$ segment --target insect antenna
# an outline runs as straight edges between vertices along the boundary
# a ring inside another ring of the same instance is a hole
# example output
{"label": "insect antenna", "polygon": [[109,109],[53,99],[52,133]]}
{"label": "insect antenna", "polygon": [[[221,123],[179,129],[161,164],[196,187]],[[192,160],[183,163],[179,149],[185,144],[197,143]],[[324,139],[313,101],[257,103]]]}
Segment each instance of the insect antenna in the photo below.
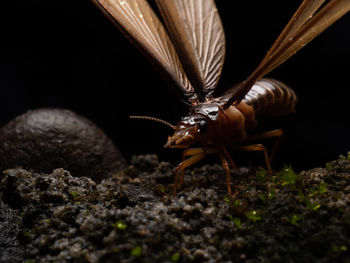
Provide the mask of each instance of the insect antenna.
{"label": "insect antenna", "polygon": [[165,125],[175,130],[176,128],[175,126],[164,120],[157,118],[149,116],[129,116],[130,119],[135,119],[148,120],[160,123]]}

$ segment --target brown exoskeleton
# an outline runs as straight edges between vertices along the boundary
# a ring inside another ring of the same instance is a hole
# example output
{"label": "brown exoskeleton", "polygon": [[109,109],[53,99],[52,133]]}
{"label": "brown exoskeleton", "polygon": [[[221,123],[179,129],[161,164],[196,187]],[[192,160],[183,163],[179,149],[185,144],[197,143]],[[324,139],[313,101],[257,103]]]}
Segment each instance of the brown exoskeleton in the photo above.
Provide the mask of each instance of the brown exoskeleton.
{"label": "brown exoskeleton", "polygon": [[[283,130],[276,130],[254,135],[247,134],[256,127],[255,115],[283,115],[294,111],[296,100],[295,93],[282,83],[272,79],[262,78],[285,61],[350,10],[350,0],[330,0],[326,4],[324,0],[304,0],[255,71],[244,81],[240,84],[235,86],[223,96],[214,99],[212,94],[217,85],[223,66],[225,54],[225,37],[220,17],[213,0],[155,0],[165,23],[167,30],[150,7],[146,0],[92,0],[112,21],[151,61],[166,78],[170,84],[176,88],[185,104],[189,106],[190,113],[175,126],[170,125],[175,130],[173,135],[169,137],[165,147],[174,148],[184,148],[183,161],[177,166],[175,178],[174,191],[175,195],[177,188],[178,173],[202,159],[209,153],[215,153],[219,155],[226,173],[228,194],[231,194],[229,167],[235,166],[227,151],[226,147],[230,145],[239,150],[264,152],[265,160],[271,174],[270,162],[271,158],[262,144],[256,144],[243,146],[236,143],[255,139],[276,137],[280,138]],[[189,148],[195,144],[201,145],[197,148]]]}

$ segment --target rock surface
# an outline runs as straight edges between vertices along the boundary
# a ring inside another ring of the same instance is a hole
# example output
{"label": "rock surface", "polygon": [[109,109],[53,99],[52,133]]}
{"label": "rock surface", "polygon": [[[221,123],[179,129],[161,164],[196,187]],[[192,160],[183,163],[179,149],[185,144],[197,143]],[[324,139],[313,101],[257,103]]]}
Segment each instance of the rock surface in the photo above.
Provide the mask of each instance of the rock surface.
{"label": "rock surface", "polygon": [[171,198],[174,167],[166,162],[159,162],[154,155],[134,156],[129,167],[98,184],[86,177],[72,177],[68,171],[59,168],[50,174],[32,173],[22,169],[6,170],[1,178],[0,191],[0,200],[22,219],[13,223],[18,229],[17,241],[23,248],[23,259],[27,262],[294,262],[349,262],[350,235],[350,155],[327,164],[325,168],[318,168],[296,174],[289,166],[271,177],[263,169],[253,170],[242,168],[232,171],[233,197],[227,198],[224,172],[219,165],[206,165],[186,171],[184,186],[175,197]]}
{"label": "rock surface", "polygon": [[99,181],[110,173],[120,169],[126,166],[124,158],[108,137],[94,124],[91,121],[68,110],[62,109],[56,109],[45,108],[41,109],[33,110],[19,116],[0,129],[0,167],[4,169],[8,168],[21,167],[39,172],[51,173],[56,168],[64,168],[68,170],[75,176],[86,176]]}

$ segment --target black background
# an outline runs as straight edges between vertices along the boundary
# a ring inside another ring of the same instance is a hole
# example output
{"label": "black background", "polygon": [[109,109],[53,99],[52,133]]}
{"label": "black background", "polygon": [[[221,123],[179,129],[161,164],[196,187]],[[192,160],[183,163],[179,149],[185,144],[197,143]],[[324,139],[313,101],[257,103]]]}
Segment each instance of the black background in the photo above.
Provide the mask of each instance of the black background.
{"label": "black background", "polygon": [[[138,114],[154,116],[176,123],[186,110],[174,93],[159,76],[144,58],[102,14],[89,0],[60,1],[56,0],[19,0],[2,3],[0,14],[1,39],[0,46],[0,84],[2,92],[0,98],[0,125],[4,124],[16,116],[30,109],[42,107],[59,107],[68,108],[91,119],[109,135],[127,157],[137,153],[154,152],[160,154],[162,160],[180,160],[180,152],[161,148],[172,130],[151,122],[128,120],[129,115]],[[299,99],[296,115],[278,119],[260,121],[262,130],[283,127],[287,133],[279,152],[276,166],[289,162],[298,169],[308,168],[325,163],[350,150],[349,135],[350,131],[349,116],[350,87],[349,83],[350,41],[350,15],[347,15],[330,28],[295,56],[269,75],[283,81],[295,89]],[[226,31],[227,51],[225,65],[218,89],[218,93],[241,81],[253,70],[296,9],[301,1],[260,0],[244,1],[221,0],[216,2]]]}

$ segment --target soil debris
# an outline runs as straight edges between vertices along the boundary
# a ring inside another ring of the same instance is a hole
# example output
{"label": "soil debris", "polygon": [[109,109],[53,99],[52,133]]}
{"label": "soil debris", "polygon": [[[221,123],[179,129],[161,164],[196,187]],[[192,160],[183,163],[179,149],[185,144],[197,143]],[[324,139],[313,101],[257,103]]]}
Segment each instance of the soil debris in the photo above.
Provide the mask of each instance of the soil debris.
{"label": "soil debris", "polygon": [[[87,177],[73,177],[65,169],[56,169],[51,174],[35,173],[20,169],[9,169],[2,174],[0,187],[1,213],[11,213],[16,220],[0,218],[12,222],[14,233],[13,246],[21,247],[24,254],[16,254],[28,262],[228,262],[348,262],[350,245],[350,156],[343,156],[321,168],[295,173],[291,167],[286,166],[272,177],[262,168],[232,170],[233,197],[227,197],[224,173],[219,165],[208,165],[186,170],[183,189],[179,189],[176,197],[171,197],[173,182],[174,166],[167,162],[159,162],[156,155],[133,156],[130,166],[97,184]],[[11,262],[9,253],[7,260],[2,256],[3,262]]]}

